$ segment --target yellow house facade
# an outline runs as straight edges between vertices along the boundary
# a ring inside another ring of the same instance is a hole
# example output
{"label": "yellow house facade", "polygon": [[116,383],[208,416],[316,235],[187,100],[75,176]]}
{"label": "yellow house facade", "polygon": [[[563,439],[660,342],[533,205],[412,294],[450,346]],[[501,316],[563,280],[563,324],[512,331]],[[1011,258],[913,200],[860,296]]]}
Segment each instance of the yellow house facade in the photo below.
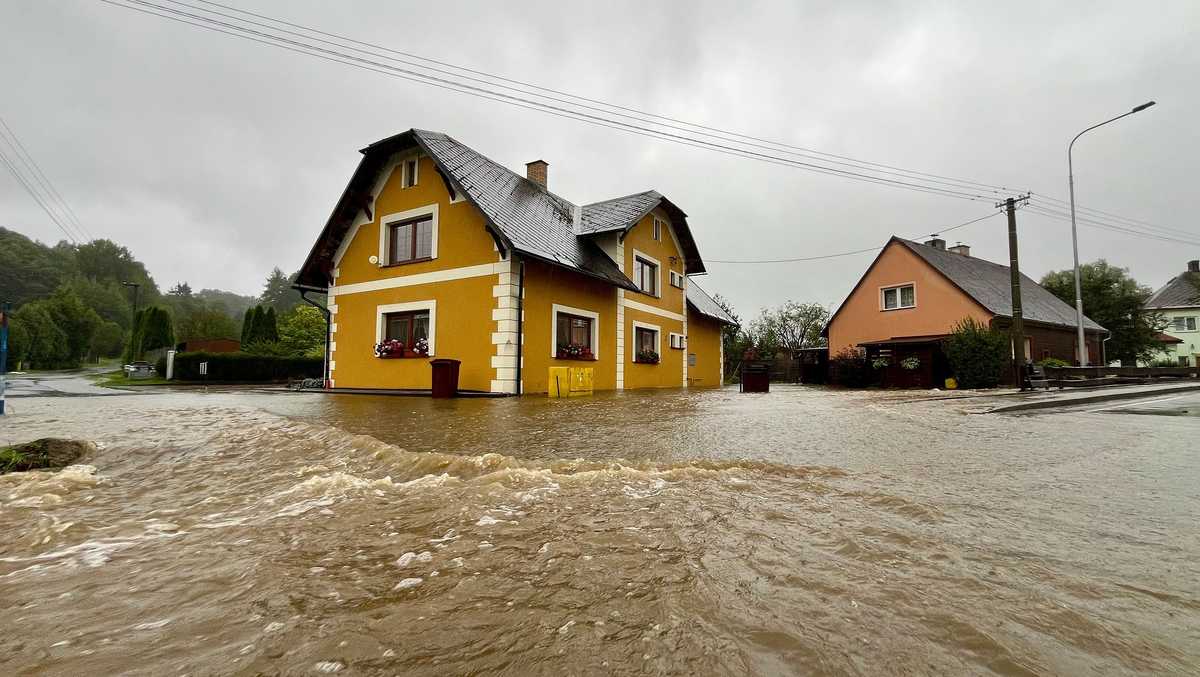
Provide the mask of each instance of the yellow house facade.
{"label": "yellow house facade", "polygon": [[551,367],[589,367],[597,390],[719,386],[722,381],[721,328],[734,320],[688,277],[706,272],[683,211],[654,190],[587,205],[576,205],[547,190],[547,163],[529,163],[526,177],[514,173],[444,134],[414,129],[370,145],[301,270],[296,287],[327,293],[330,327],[327,379],[330,388],[426,391],[432,386],[431,358],[459,360],[459,390],[510,395],[548,392]]}

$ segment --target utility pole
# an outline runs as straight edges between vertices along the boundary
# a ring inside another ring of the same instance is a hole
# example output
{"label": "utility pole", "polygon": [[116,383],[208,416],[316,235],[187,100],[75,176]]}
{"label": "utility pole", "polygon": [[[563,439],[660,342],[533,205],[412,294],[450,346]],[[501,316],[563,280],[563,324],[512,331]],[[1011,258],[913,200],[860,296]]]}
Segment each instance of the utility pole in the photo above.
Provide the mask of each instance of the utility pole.
{"label": "utility pole", "polygon": [[6,413],[5,404],[8,343],[8,338],[9,316],[11,312],[11,303],[4,302],[0,304],[0,417]]}
{"label": "utility pole", "polygon": [[1024,368],[1025,364],[1024,325],[1021,290],[1020,288],[1021,280],[1018,257],[1018,241],[1015,212],[1017,202],[1026,202],[1030,197],[1026,195],[1015,198],[1007,198],[1002,205],[998,203],[997,207],[1003,206],[1007,215],[1010,263],[1012,318],[1011,335],[1014,380],[1019,388],[1024,389]]}

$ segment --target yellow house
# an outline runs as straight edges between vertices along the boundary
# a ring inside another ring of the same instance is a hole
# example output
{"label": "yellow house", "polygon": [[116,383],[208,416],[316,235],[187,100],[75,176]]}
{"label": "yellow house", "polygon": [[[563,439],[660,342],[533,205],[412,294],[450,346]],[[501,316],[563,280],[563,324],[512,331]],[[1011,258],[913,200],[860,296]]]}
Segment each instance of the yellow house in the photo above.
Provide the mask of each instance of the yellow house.
{"label": "yellow house", "polygon": [[523,178],[444,134],[413,129],[368,146],[359,165],[300,271],[297,288],[327,292],[330,314],[328,380],[335,389],[430,390],[432,357],[460,360],[460,390],[509,394],[547,392],[551,367],[591,366],[596,390],[721,385],[722,375],[721,328],[734,320],[688,277],[706,272],[683,211],[654,190],[580,207],[547,190],[547,162],[530,162]]}

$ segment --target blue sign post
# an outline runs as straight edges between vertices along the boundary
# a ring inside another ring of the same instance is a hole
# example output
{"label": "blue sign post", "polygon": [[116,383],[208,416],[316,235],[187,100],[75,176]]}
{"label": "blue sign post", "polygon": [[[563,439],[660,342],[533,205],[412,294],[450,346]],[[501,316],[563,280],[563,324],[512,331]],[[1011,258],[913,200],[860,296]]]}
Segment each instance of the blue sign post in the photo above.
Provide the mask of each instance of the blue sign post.
{"label": "blue sign post", "polygon": [[0,416],[5,415],[5,399],[8,345],[8,321],[10,312],[11,304],[3,302],[0,306]]}

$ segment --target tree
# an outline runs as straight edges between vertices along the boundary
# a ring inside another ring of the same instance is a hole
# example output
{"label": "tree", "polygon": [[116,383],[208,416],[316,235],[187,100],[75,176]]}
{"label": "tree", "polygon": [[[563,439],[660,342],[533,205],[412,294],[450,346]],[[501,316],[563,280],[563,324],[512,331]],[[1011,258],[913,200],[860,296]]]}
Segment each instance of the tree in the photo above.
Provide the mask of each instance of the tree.
{"label": "tree", "polygon": [[261,340],[265,342],[279,342],[278,317],[275,307],[268,307],[264,315],[261,336]]}
{"label": "tree", "polygon": [[124,346],[125,338],[125,333],[121,326],[114,322],[105,321],[101,323],[93,335],[89,353],[96,358],[105,357],[114,357],[120,355]]}
{"label": "tree", "polygon": [[169,289],[167,293],[169,295],[184,298],[191,298],[193,294],[189,284],[186,281],[178,283]]}
{"label": "tree", "polygon": [[62,282],[73,269],[73,251],[67,246],[63,248],[50,248],[19,233],[0,227],[0,290],[3,290],[4,301],[11,301],[17,308],[29,301],[49,296]]}
{"label": "tree", "polygon": [[8,367],[14,371],[20,370],[23,361],[27,359],[30,343],[30,337],[24,323],[13,316],[9,323],[9,344]]}
{"label": "tree", "polygon": [[175,340],[172,318],[165,308],[158,306],[154,306],[147,309],[145,315],[139,352],[143,353],[147,351],[174,346]]}
{"label": "tree", "polygon": [[729,325],[722,325],[721,335],[723,352],[727,359],[738,358],[744,353],[746,348],[744,334],[741,327],[741,319],[727,299],[718,293],[713,296],[713,300],[734,320],[735,324]]}
{"label": "tree", "polygon": [[298,291],[291,287],[298,274],[286,275],[280,268],[276,267],[271,272],[264,285],[264,290],[260,298],[260,303],[268,307],[274,308],[277,313],[283,313],[292,309],[303,301]]}
{"label": "tree", "polygon": [[203,304],[191,312],[176,320],[176,335],[179,340],[192,340],[222,338],[235,338],[238,334],[236,322],[223,311]]}
{"label": "tree", "polygon": [[944,345],[944,350],[960,386],[966,388],[990,388],[998,385],[1006,368],[1011,362],[1011,348],[1009,335],[992,329],[968,316],[956,324]]}
{"label": "tree", "polygon": [[324,356],[327,326],[324,315],[316,308],[310,305],[298,306],[281,318],[279,325],[279,343],[286,353],[293,356],[319,358]]}
{"label": "tree", "polygon": [[157,286],[143,264],[135,259],[128,249],[109,240],[102,239],[93,241],[75,248],[74,258],[77,271],[85,277],[102,282],[114,282],[118,284],[126,281],[140,284],[141,299],[148,304],[155,302],[159,295]]}
{"label": "tree", "polygon": [[760,341],[770,341],[780,349],[785,350],[794,358],[804,349],[824,346],[826,342],[821,333],[829,318],[829,311],[821,305],[814,303],[800,303],[789,300],[777,308],[764,310],[756,322],[755,332],[761,336]]}
{"label": "tree", "polygon": [[[1160,314],[1144,311],[1144,305],[1152,293],[1150,288],[1139,284],[1128,274],[1128,270],[1114,266],[1102,260],[1080,266],[1082,298],[1086,315],[1112,333],[1105,347],[1108,358],[1132,364],[1140,360],[1149,362],[1163,350],[1163,344],[1156,338],[1168,324]],[[1041,280],[1041,285],[1071,306],[1075,305],[1074,274],[1072,270],[1048,272]]]}
{"label": "tree", "polygon": [[21,355],[22,359],[28,362],[30,369],[55,369],[74,366],[71,362],[66,333],[58,327],[50,310],[50,303],[46,299],[24,304],[14,315],[12,323],[24,337],[25,345]]}
{"label": "tree", "polygon": [[76,274],[66,283],[80,298],[84,305],[92,309],[105,321],[114,322],[124,329],[130,327],[132,322],[132,310],[129,297],[118,282],[102,282]]}

